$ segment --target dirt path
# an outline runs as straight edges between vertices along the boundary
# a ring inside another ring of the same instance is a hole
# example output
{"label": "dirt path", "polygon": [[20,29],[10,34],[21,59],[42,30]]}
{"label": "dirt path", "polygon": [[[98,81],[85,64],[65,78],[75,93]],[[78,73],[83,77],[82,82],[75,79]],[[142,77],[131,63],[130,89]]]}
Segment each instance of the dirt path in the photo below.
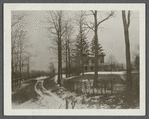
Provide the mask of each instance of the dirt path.
{"label": "dirt path", "polygon": [[[38,95],[37,98],[37,100],[33,100],[31,99],[24,102],[20,104],[14,103],[12,103],[12,108],[15,109],[65,109],[65,102],[57,96],[50,92],[49,90],[47,91],[43,86],[44,79],[46,79],[46,77],[42,77],[44,78],[37,79],[37,81],[32,89],[32,90],[28,91],[31,92],[33,92],[33,89]],[[23,90],[27,90],[26,88]]]}
{"label": "dirt path", "polygon": [[46,90],[43,86],[43,84],[44,80],[41,80],[37,81],[37,82],[34,87],[36,92],[40,95],[38,102],[39,105],[49,108],[56,109],[64,109],[65,107],[65,102],[62,100],[60,98],[49,91]]}

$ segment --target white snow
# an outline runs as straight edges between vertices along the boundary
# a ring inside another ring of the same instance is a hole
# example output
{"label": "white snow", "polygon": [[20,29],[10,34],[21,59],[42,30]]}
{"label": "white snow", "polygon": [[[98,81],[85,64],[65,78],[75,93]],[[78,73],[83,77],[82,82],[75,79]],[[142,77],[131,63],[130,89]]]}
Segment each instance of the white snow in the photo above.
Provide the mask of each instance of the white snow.
{"label": "white snow", "polygon": [[[122,74],[126,74],[126,71],[116,72],[108,72],[102,71],[104,72],[98,72],[98,74],[119,74],[117,75]],[[94,72],[86,72],[83,74],[94,74]]]}
{"label": "white snow", "polygon": [[56,95],[52,93],[52,92],[48,90],[48,92],[43,86],[43,84],[44,80],[42,80],[48,77],[39,77],[35,79],[37,80],[37,81],[34,87],[34,89],[37,93],[38,94],[39,94],[38,100],[36,101],[34,101],[30,100],[24,103],[20,104],[12,103],[12,108],[15,109],[65,109],[65,101],[61,99]]}
{"label": "white snow", "polygon": [[[38,81],[37,82],[34,88],[35,88],[35,90],[40,96],[39,100],[38,101],[39,104],[47,108],[57,109],[60,108],[64,108],[65,104],[66,103],[59,98],[57,98],[59,97],[55,95],[49,91],[46,90],[43,86],[43,80],[40,80]],[[38,84],[38,89],[37,87]]]}
{"label": "white snow", "polygon": [[[54,80],[57,84],[58,82],[58,75],[55,75]],[[62,74],[62,78],[66,78],[66,74]]]}
{"label": "white snow", "polygon": [[45,76],[40,76],[42,77],[38,77],[34,80],[42,80],[49,77]]}
{"label": "white snow", "polygon": [[[118,75],[122,74],[126,74],[126,71],[101,71],[97,73],[100,74],[118,74]],[[83,74],[94,74],[94,72],[86,72]],[[138,73],[138,71],[132,71],[132,73]]]}

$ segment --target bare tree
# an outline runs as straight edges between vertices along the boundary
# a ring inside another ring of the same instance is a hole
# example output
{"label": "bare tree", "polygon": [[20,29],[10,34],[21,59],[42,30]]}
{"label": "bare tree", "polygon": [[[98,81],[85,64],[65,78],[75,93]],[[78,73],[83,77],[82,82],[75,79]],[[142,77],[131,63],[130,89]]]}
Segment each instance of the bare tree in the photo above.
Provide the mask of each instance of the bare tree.
{"label": "bare tree", "polygon": [[128,92],[132,91],[132,78],[131,71],[132,69],[130,55],[130,48],[129,37],[129,33],[130,19],[131,14],[129,10],[127,14],[127,19],[126,17],[126,13],[123,9],[122,13],[122,17],[124,29],[125,44],[126,48],[126,62],[127,74],[127,78],[126,83],[127,81],[127,86]]}
{"label": "bare tree", "polygon": [[51,34],[55,35],[54,36],[54,39],[56,42],[58,50],[58,83],[61,87],[62,70],[62,36],[64,35],[65,31],[64,19],[64,15],[63,11],[50,11],[49,14],[50,12],[51,19],[49,19],[49,23],[51,24],[50,30]]}
{"label": "bare tree", "polygon": [[[73,31],[72,20],[70,19],[66,21],[65,28],[64,40],[65,38],[64,42],[65,41],[63,49],[64,53],[64,58],[65,56],[64,60],[65,58],[66,68],[66,78],[68,76],[68,72],[70,77],[71,63],[71,56],[72,46],[73,42],[72,37],[74,30]],[[69,68],[69,72],[68,70]]]}
{"label": "bare tree", "polygon": [[[17,79],[18,86],[20,86],[22,78],[23,67],[27,67],[24,64],[24,60],[26,56],[26,48],[29,46],[25,44],[26,40],[26,31],[24,31],[23,26],[22,24],[18,24],[13,30],[12,28],[12,38],[11,36],[12,42],[12,50],[11,48],[12,52],[12,82],[13,84],[13,79],[14,77],[16,81]],[[14,76],[15,73],[15,78]],[[17,74],[17,78],[16,76]]]}
{"label": "bare tree", "polygon": [[13,84],[15,82],[17,82],[17,85],[20,86],[22,78],[22,74],[23,74],[24,70],[27,66],[27,63],[29,67],[29,62],[26,62],[26,65],[25,63],[26,57],[28,57],[27,49],[29,46],[26,41],[27,37],[27,31],[25,31],[24,27],[26,23],[24,22],[23,18],[29,14],[25,14],[21,12],[21,14],[18,12],[13,12],[12,14],[11,31],[11,54],[12,70],[12,90],[14,89]]}
{"label": "bare tree", "polygon": [[91,10],[92,14],[94,17],[94,23],[90,22],[92,24],[90,25],[87,24],[88,27],[94,31],[95,41],[95,68],[94,83],[94,87],[98,86],[95,84],[97,84],[98,74],[98,27],[104,22],[109,19],[114,15],[114,11],[112,11],[103,19],[99,21],[98,22],[97,15],[97,10],[93,11],[94,10]]}
{"label": "bare tree", "polygon": [[12,76],[12,91],[14,89],[13,85],[14,81],[14,71],[16,68],[15,69],[16,65],[15,58],[16,58],[15,56],[16,54],[17,44],[18,32],[15,28],[18,23],[19,25],[19,23],[24,17],[24,15],[17,14],[13,14],[12,12],[11,28],[12,29],[11,34],[11,42],[12,40],[11,45],[11,62]]}

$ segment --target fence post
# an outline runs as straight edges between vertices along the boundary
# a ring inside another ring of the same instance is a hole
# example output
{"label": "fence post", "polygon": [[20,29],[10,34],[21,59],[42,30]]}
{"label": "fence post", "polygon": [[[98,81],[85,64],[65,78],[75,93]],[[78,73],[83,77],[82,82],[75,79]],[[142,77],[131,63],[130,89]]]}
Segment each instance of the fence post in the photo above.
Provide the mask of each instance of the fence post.
{"label": "fence post", "polygon": [[66,98],[66,109],[68,109],[68,100]]}
{"label": "fence post", "polygon": [[113,94],[113,79],[111,79],[111,94]]}

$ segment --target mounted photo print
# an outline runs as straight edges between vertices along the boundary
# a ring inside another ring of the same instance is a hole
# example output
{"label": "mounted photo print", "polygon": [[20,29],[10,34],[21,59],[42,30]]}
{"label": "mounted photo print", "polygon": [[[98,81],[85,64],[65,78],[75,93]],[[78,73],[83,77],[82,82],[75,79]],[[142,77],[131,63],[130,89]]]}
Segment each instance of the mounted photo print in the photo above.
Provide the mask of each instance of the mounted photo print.
{"label": "mounted photo print", "polygon": [[4,6],[4,41],[3,39],[4,47],[4,115],[33,115],[45,116],[56,115],[62,116],[67,115],[90,116],[141,116],[145,115],[146,105],[146,69],[145,48],[146,50],[145,38],[146,34],[145,29],[146,24],[145,23],[146,18],[145,13],[145,4],[57,4],[51,3],[29,4],[25,3],[16,4],[6,3]]}

